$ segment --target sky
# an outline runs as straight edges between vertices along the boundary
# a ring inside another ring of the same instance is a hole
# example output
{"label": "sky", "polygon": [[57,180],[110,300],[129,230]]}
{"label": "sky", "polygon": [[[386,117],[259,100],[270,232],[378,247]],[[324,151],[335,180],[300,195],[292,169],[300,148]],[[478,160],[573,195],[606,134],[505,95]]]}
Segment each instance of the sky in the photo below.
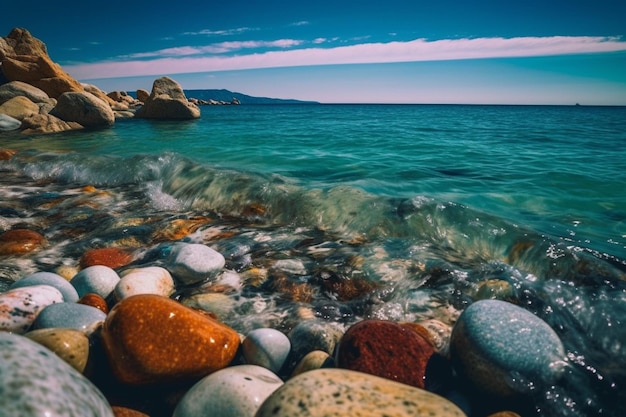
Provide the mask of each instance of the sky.
{"label": "sky", "polygon": [[110,0],[104,3],[35,0],[26,7],[20,2],[3,3],[0,15],[0,36],[7,36],[13,27],[23,27],[46,44],[51,59],[79,81],[96,85],[104,91],[150,89],[155,78],[170,76],[185,89],[226,89],[254,96],[320,101],[324,103],[393,103],[626,105],[626,1],[622,0],[291,0],[193,0],[177,1]]}

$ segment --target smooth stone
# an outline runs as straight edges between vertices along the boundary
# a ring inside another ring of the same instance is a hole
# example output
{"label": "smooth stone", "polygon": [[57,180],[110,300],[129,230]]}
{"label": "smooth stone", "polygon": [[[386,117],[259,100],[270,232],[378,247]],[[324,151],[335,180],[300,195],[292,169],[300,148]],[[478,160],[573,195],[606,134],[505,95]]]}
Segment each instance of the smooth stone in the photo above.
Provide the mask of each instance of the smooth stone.
{"label": "smooth stone", "polygon": [[291,350],[291,344],[289,339],[285,334],[278,330],[271,328],[260,328],[249,331],[242,343],[242,352],[245,359],[246,363],[261,366],[268,369],[273,372],[277,373],[281,369]]}
{"label": "smooth stone", "polygon": [[427,338],[433,345],[436,351],[447,358],[449,353],[450,338],[452,330],[452,326],[435,319],[429,319],[417,323],[428,332]]}
{"label": "smooth stone", "polygon": [[121,406],[113,406],[112,409],[115,417],[150,417],[149,415],[134,409],[129,408]]}
{"label": "smooth stone", "polygon": [[47,306],[42,310],[33,323],[32,329],[67,328],[83,331],[87,331],[94,328],[99,322],[103,322],[107,316],[104,312],[94,307],[77,303],[68,303],[64,302]]}
{"label": "smooth stone", "polygon": [[25,287],[12,289],[0,294],[0,331],[6,331],[20,334],[28,331],[37,317],[45,307],[54,303],[63,303],[63,294],[57,289],[48,285],[34,285]]}
{"label": "smooth stone", "polygon": [[183,397],[174,410],[173,417],[193,417],[209,415],[224,417],[253,417],[264,401],[277,389],[283,385],[283,381],[276,375],[266,368],[255,365],[236,365],[217,371],[207,376],[194,385]]}
{"label": "smooth stone", "polygon": [[129,250],[115,247],[110,247],[108,248],[99,248],[91,249],[85,252],[80,259],[80,265],[82,269],[96,265],[103,265],[115,269],[126,265],[133,261],[133,255]]}
{"label": "smooth stone", "polygon": [[104,347],[113,373],[120,382],[131,384],[152,384],[185,381],[201,378],[229,365],[234,358],[240,345],[240,338],[236,331],[222,323],[166,297],[149,294],[140,294],[121,300],[112,309],[104,323],[101,333]]}
{"label": "smooth stone", "polygon": [[135,268],[127,270],[122,273],[121,278],[114,290],[114,295],[116,300],[121,300],[130,296],[140,294],[153,294],[165,296],[171,295],[175,289],[175,283],[168,270],[164,268],[153,266],[154,267]]}
{"label": "smooth stone", "polygon": [[338,344],[335,358],[337,367],[366,373],[393,380],[424,389],[424,379],[428,362],[434,352],[432,344],[421,335],[412,329],[393,322],[380,320],[364,320],[355,324],[348,329]]}
{"label": "smooth stone", "polygon": [[327,367],[326,365],[330,363],[334,365],[334,361],[330,355],[326,352],[318,350],[310,352],[304,356],[300,362],[296,366],[291,375],[292,378],[302,373],[307,372],[311,370]]}
{"label": "smooth stone", "polygon": [[65,417],[70,416],[93,417],[114,417],[111,407],[101,392],[90,381],[47,348],[22,336],[9,333],[0,332],[0,403],[0,414],[4,416],[19,417]]}
{"label": "smooth stone", "polygon": [[85,369],[89,355],[89,339],[85,333],[76,329],[64,328],[48,328],[35,330],[29,332],[23,335],[32,340],[49,349],[82,374]]}
{"label": "smooth stone", "polygon": [[106,299],[113,291],[120,280],[119,276],[112,268],[101,265],[93,265],[82,270],[71,279],[70,284],[72,284],[77,291],[79,298],[89,293],[95,293]]}
{"label": "smooth stone", "polygon": [[2,113],[0,113],[0,131],[10,131],[19,129],[21,126],[21,121],[10,116]]}
{"label": "smooth stone", "polygon": [[254,417],[340,417],[347,416],[376,417],[383,416],[392,417],[421,416],[444,417],[461,417],[465,415],[456,405],[444,398],[424,390],[384,378],[349,370],[336,369],[318,369],[303,373],[287,381],[266,399]]}
{"label": "smooth stone", "polygon": [[110,313],[109,312],[109,308],[106,300],[97,294],[91,293],[86,294],[77,301],[77,303],[87,305],[96,308],[106,314]]}
{"label": "smooth stone", "polygon": [[530,390],[529,383],[535,387],[552,384],[558,379],[566,366],[564,347],[559,337],[547,323],[527,310],[507,302],[496,300],[482,300],[472,304],[463,311],[453,329],[451,337],[450,352],[452,362],[458,373],[468,379],[483,391],[501,397],[512,397]]}
{"label": "smooth stone", "polygon": [[332,354],[337,343],[343,335],[343,331],[335,324],[331,322],[327,322],[314,319],[310,319],[299,322],[288,334],[291,343],[293,360],[297,363],[308,353],[315,350],[320,350]]}
{"label": "smooth stone", "polygon": [[10,288],[16,288],[34,285],[48,285],[58,289],[63,294],[64,301],[69,302],[76,302],[79,298],[76,290],[68,281],[58,274],[50,272],[36,272],[21,279],[12,284]]}
{"label": "smooth stone", "polygon": [[227,319],[233,312],[236,306],[236,301],[227,295],[222,293],[202,293],[192,295],[181,300],[182,304],[188,307],[209,312],[214,314],[221,320]]}
{"label": "smooth stone", "polygon": [[208,279],[215,276],[225,266],[225,258],[220,253],[205,245],[201,244],[185,243],[179,242],[171,245],[169,254],[166,261],[167,265],[165,267],[179,280],[186,285],[197,283]]}
{"label": "smooth stone", "polygon": [[43,248],[47,241],[44,236],[39,233],[38,232],[26,229],[13,229],[0,234],[0,255],[19,255],[33,252]]}

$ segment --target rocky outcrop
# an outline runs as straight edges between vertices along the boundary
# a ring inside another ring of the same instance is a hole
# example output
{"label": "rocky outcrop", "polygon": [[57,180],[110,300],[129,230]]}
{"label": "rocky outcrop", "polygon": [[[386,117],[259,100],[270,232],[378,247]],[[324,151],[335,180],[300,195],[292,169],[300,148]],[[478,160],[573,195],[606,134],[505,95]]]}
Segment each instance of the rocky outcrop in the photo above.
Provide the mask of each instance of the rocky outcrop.
{"label": "rocky outcrop", "polygon": [[177,119],[182,120],[200,118],[200,109],[194,104],[188,101],[180,85],[175,81],[168,77],[161,77],[154,81],[152,90],[149,98],[145,101],[144,106],[137,110],[136,117],[140,118],[155,119]]}
{"label": "rocky outcrop", "polygon": [[0,104],[1,104],[15,97],[22,96],[27,98],[35,103],[44,103],[52,101],[46,93],[37,87],[21,81],[13,81],[2,85],[0,85]]}
{"label": "rocky outcrop", "polygon": [[84,127],[75,121],[67,122],[49,114],[37,114],[27,118],[22,121],[22,133],[27,134],[55,133],[64,131],[81,129]]}
{"label": "rocky outcrop", "polygon": [[20,121],[26,118],[39,113],[39,106],[31,101],[29,98],[22,96],[17,96],[1,104],[0,105],[0,113],[10,116]]}
{"label": "rocky outcrop", "polygon": [[57,105],[53,108],[50,114],[63,120],[76,122],[85,127],[95,127],[110,126],[114,124],[115,118],[113,111],[109,105],[91,93],[85,92],[66,92],[59,97]]}

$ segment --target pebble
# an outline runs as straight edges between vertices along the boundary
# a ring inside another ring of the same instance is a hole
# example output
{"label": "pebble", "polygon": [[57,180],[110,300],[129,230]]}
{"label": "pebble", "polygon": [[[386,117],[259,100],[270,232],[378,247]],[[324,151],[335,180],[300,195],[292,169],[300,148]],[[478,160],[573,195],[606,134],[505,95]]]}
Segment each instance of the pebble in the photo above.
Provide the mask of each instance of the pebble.
{"label": "pebble", "polygon": [[101,265],[94,265],[81,270],[81,271],[72,278],[70,282],[77,291],[79,298],[89,293],[94,293],[106,299],[113,291],[120,280],[119,276],[112,268]]}
{"label": "pebble", "polygon": [[133,256],[132,252],[126,249],[115,247],[110,247],[106,248],[102,248],[90,249],[83,254],[80,260],[80,266],[82,269],[96,265],[103,265],[115,269],[127,265],[133,260]]}
{"label": "pebble", "polygon": [[424,380],[427,364],[434,351],[432,344],[421,335],[412,329],[393,322],[380,320],[363,320],[348,329],[337,346],[336,359],[337,367],[358,371],[400,382],[420,388],[424,388]]}
{"label": "pebble", "polygon": [[233,313],[236,303],[232,298],[225,294],[221,293],[203,293],[199,294],[196,294],[186,297],[181,300],[182,304],[188,307],[213,313],[221,320],[225,320]]}
{"label": "pebble", "polygon": [[453,329],[450,348],[451,359],[457,371],[485,392],[501,397],[511,397],[525,392],[531,388],[555,382],[564,369],[565,351],[562,343],[558,336],[548,324],[527,310],[507,302],[496,300],[482,300],[472,304],[464,310]]}
{"label": "pebble", "polygon": [[37,317],[44,308],[50,304],[63,302],[63,294],[57,289],[48,285],[33,285],[25,287],[12,289],[0,294],[0,331],[7,331],[21,334],[27,332]]}
{"label": "pebble", "polygon": [[104,312],[94,307],[77,303],[68,303],[64,302],[49,305],[44,308],[39,314],[33,323],[32,329],[67,328],[83,331],[89,331],[93,329],[100,323],[104,321],[107,316]]}
{"label": "pebble", "polygon": [[146,384],[184,381],[203,377],[230,364],[236,354],[240,344],[240,338],[236,331],[222,323],[166,297],[149,294],[142,294],[127,298],[117,303],[111,310],[102,329],[102,341],[113,373],[120,382],[132,384]]}
{"label": "pebble", "polygon": [[310,370],[319,369],[323,367],[331,367],[326,364],[330,364],[334,365],[334,361],[332,357],[326,352],[318,350],[314,350],[305,355],[297,365],[290,376],[293,377],[302,373],[310,371]]}
{"label": "pebble", "polygon": [[421,416],[444,417],[461,417],[465,415],[456,405],[444,398],[424,390],[384,378],[344,369],[315,369],[299,375],[287,381],[267,398],[256,413],[255,417],[289,417],[296,416],[303,417],[384,416],[390,417]]}
{"label": "pebble", "polygon": [[34,285],[49,285],[59,290],[63,296],[65,302],[76,302],[79,298],[76,289],[64,278],[58,274],[50,272],[36,272],[21,279],[12,284],[10,288],[16,288]]}
{"label": "pebble", "polygon": [[283,381],[271,371],[261,366],[247,364],[243,365],[232,366],[215,372],[207,376],[194,385],[183,397],[174,410],[173,417],[195,417],[208,415],[224,417],[254,417],[256,412],[263,402],[268,397],[278,388],[283,385]]}
{"label": "pebble", "polygon": [[43,248],[47,241],[42,235],[34,231],[26,229],[13,229],[0,234],[0,255],[16,255],[25,254],[36,251]]}
{"label": "pebble", "polygon": [[134,409],[129,408],[121,406],[113,406],[112,409],[115,417],[150,417],[149,415]]}
{"label": "pebble", "polygon": [[23,335],[49,349],[82,374],[85,369],[89,356],[89,339],[85,333],[76,329],[64,328],[49,328],[30,331]]}
{"label": "pebble", "polygon": [[94,307],[107,314],[109,313],[109,308],[106,300],[97,294],[93,293],[88,293],[81,297],[78,301],[78,303]]}
{"label": "pebble", "polygon": [[225,258],[220,253],[205,245],[201,244],[177,242],[171,245],[169,253],[166,260],[166,268],[179,280],[185,285],[193,284],[203,281],[216,275],[225,266]]}
{"label": "pebble", "polygon": [[249,331],[242,343],[242,352],[247,364],[258,365],[268,369],[273,372],[277,373],[281,369],[291,350],[291,344],[289,339],[285,334],[278,330],[271,328],[260,328]]}
{"label": "pebble", "polygon": [[93,417],[113,417],[114,415],[109,404],[100,391],[85,377],[48,349],[20,335],[0,332],[0,403],[0,415],[15,417],[63,417],[70,416]]}
{"label": "pebble", "polygon": [[293,360],[297,363],[308,353],[315,350],[320,350],[332,354],[337,343],[343,335],[343,331],[337,324],[314,319],[309,319],[299,322],[288,334],[291,343]]}
{"label": "pebble", "polygon": [[123,272],[120,280],[115,287],[114,291],[115,299],[119,301],[130,296],[140,294],[153,294],[165,296],[171,295],[175,289],[175,284],[168,270],[164,268],[155,266],[139,268],[130,269]]}

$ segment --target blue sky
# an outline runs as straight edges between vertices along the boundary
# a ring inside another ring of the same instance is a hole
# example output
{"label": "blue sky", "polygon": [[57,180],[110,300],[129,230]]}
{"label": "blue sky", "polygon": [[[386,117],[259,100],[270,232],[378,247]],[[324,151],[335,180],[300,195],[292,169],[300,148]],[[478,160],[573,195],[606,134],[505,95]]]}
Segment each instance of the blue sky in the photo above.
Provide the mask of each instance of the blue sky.
{"label": "blue sky", "polygon": [[162,75],[173,77],[186,89],[223,88],[251,95],[332,102],[539,104],[573,104],[626,105],[626,0],[534,0],[518,1],[474,0],[457,1],[443,0],[325,0],[307,1],[269,0],[107,1],[94,9],[92,3],[61,0],[29,6],[26,11],[20,1],[3,5],[0,20],[0,36],[6,36],[13,27],[24,27],[46,44],[51,58],[77,79],[97,85],[105,91],[151,89],[152,81]]}

